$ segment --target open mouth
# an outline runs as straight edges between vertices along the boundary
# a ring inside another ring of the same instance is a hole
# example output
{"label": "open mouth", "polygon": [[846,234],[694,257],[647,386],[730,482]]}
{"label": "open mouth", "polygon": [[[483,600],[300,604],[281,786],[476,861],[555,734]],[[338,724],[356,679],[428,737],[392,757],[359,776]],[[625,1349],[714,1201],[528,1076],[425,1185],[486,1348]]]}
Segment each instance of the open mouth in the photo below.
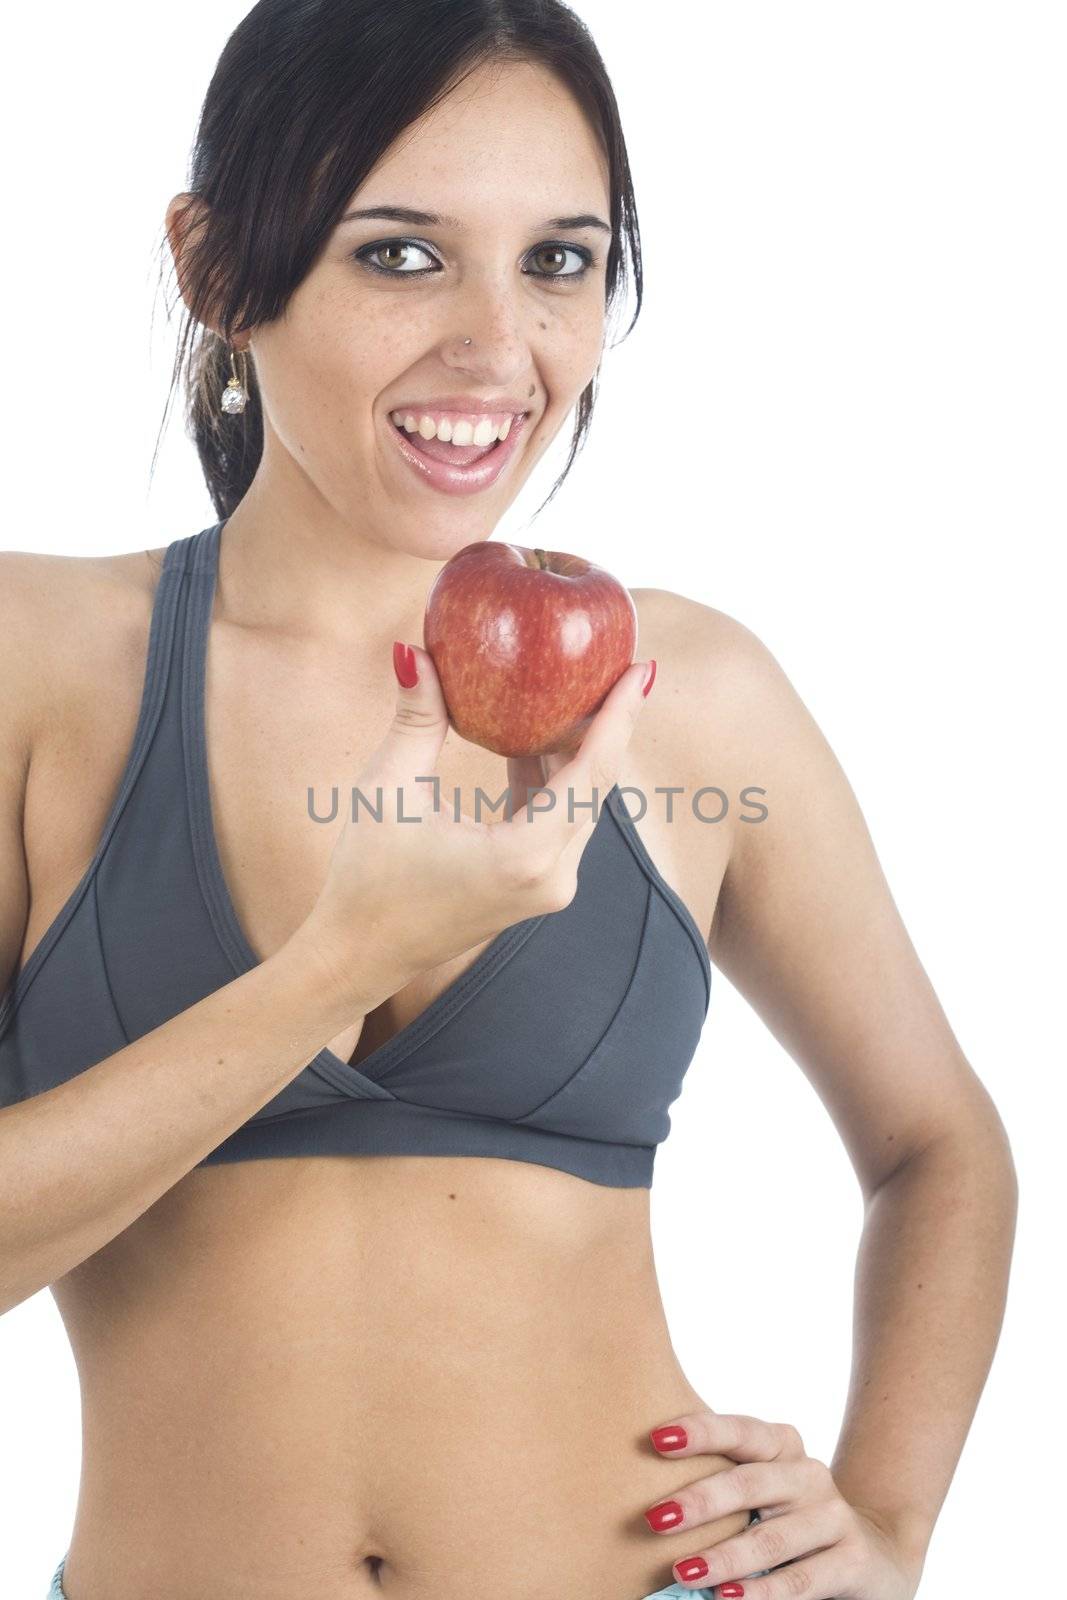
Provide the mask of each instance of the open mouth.
{"label": "open mouth", "polygon": [[417,430],[410,432],[390,419],[392,427],[414,448],[429,458],[451,466],[468,466],[487,457],[497,450],[503,441],[497,440],[487,446],[466,445],[458,446],[435,437],[426,440]]}
{"label": "open mouth", "polygon": [[506,438],[497,440],[487,446],[469,444],[461,446],[435,438],[427,440],[416,430],[409,432],[390,415],[388,421],[402,459],[428,489],[451,495],[464,495],[480,493],[495,484],[522,450],[529,413],[516,414]]}

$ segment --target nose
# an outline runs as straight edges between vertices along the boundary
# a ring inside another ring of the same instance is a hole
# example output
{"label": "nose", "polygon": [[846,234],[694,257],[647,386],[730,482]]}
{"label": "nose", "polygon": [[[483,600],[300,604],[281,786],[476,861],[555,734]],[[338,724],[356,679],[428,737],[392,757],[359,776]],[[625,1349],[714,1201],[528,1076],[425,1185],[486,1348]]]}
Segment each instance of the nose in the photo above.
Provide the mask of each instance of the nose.
{"label": "nose", "polygon": [[448,330],[442,338],[441,351],[443,362],[452,369],[468,373],[490,387],[506,387],[530,370],[531,360],[530,342],[524,320],[531,313],[521,308],[514,294],[505,288],[486,289],[464,294],[450,309]]}

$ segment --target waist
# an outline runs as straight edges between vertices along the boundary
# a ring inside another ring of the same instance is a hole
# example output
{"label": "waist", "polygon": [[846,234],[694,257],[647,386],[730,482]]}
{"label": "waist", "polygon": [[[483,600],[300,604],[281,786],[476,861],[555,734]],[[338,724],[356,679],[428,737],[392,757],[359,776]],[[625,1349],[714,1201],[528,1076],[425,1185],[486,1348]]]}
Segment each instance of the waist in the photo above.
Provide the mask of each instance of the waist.
{"label": "waist", "polygon": [[[669,1337],[652,1263],[646,1190],[612,1191],[514,1163],[434,1160],[331,1174],[324,1163],[278,1162],[200,1172],[114,1244],[123,1256],[85,1265],[108,1275],[66,1306],[83,1390],[83,1471],[68,1573],[78,1600],[135,1600],[150,1584],[155,1599],[352,1600],[387,1587],[398,1600],[434,1593],[492,1600],[582,1594],[584,1600],[635,1600],[672,1581],[671,1564],[693,1548],[693,1533],[652,1534],[641,1513],[685,1484],[733,1464],[720,1457],[662,1458],[647,1439],[649,1428],[704,1402],[681,1371]],[[729,1536],[748,1520],[741,1512],[699,1532],[699,1545]],[[348,1181],[359,1186],[361,1206],[344,1203]]]}
{"label": "waist", "polygon": [[748,1514],[737,1513],[703,1529],[658,1536],[649,1530],[642,1512],[690,1483],[734,1464],[710,1454],[672,1461],[655,1453],[646,1435],[661,1421],[707,1403],[685,1378],[665,1341],[622,1338],[633,1309],[624,1295],[588,1311],[585,1333],[539,1347],[510,1327],[512,1366],[502,1370],[496,1324],[456,1328],[457,1345],[443,1361],[431,1328],[419,1353],[411,1343],[385,1360],[382,1349],[364,1350],[364,1375],[341,1382],[324,1370],[310,1383],[301,1368],[252,1373],[240,1384],[173,1371],[171,1403],[153,1406],[140,1377],[116,1425],[118,1399],[104,1409],[98,1395],[85,1412],[83,1467],[69,1588],[81,1600],[222,1600],[360,1600],[384,1587],[395,1600],[461,1595],[467,1600],[544,1600],[546,1594],[594,1600],[637,1600],[674,1581],[671,1563],[745,1527]]}

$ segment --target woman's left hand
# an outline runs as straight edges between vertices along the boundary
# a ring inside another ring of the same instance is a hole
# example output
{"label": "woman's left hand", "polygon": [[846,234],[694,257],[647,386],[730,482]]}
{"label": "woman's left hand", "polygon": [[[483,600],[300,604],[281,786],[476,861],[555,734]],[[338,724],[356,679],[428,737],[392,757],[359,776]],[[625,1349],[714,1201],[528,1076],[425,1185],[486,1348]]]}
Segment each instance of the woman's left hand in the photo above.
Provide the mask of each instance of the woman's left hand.
{"label": "woman's left hand", "polygon": [[662,1455],[721,1454],[741,1464],[687,1484],[674,1497],[644,1512],[652,1531],[673,1532],[682,1527],[694,1529],[739,1510],[758,1510],[761,1519],[738,1534],[704,1549],[695,1537],[693,1551],[673,1564],[676,1581],[698,1588],[716,1588],[716,1600],[796,1600],[913,1600],[922,1566],[901,1550],[877,1514],[848,1503],[839,1492],[827,1465],[807,1455],[797,1428],[744,1415],[720,1414],[709,1409],[684,1415],[650,1432],[652,1444]]}

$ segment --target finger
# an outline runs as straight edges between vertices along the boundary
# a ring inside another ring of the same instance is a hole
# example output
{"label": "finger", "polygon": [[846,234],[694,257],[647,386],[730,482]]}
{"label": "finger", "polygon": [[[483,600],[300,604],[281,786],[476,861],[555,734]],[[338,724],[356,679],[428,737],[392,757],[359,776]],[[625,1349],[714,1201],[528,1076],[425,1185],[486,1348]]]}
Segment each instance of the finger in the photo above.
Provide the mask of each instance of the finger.
{"label": "finger", "polygon": [[405,663],[394,647],[393,658],[394,671],[398,672],[393,721],[360,775],[361,783],[379,783],[387,786],[414,787],[415,780],[434,773],[441,748],[449,728],[449,715],[441,686],[430,654],[419,646],[408,646],[414,660],[417,681],[407,687],[399,681],[399,675],[405,671]]}
{"label": "finger", "polygon": [[[810,1481],[801,1461],[781,1459],[772,1462],[744,1463],[734,1468],[721,1470],[690,1483],[643,1513],[653,1532],[675,1531],[684,1527],[699,1527],[743,1512],[748,1515],[768,1507],[791,1509],[802,1503],[811,1503]],[[784,1513],[775,1511],[775,1520]]]}
{"label": "finger", "polygon": [[[724,1571],[724,1558],[730,1545],[737,1545],[741,1541],[725,1540],[721,1544],[682,1558],[673,1565],[679,1582],[715,1589],[716,1600],[721,1593],[729,1600],[732,1584],[743,1585],[745,1600],[793,1600],[800,1594],[807,1600],[832,1600],[836,1597],[855,1593],[859,1569],[845,1546],[838,1545],[803,1553],[793,1558],[783,1557],[769,1567],[751,1567],[746,1564],[753,1560],[752,1546],[741,1548],[732,1561],[730,1575]],[[756,1555],[755,1560],[767,1559]]]}
{"label": "finger", "polygon": [[805,1455],[799,1432],[790,1424],[781,1424],[742,1414],[725,1414],[706,1409],[676,1418],[673,1422],[651,1431],[649,1437],[654,1447],[662,1453],[680,1456],[702,1453],[718,1453],[741,1461],[772,1460],[782,1455]]}
{"label": "finger", "polygon": [[537,824],[561,852],[577,833],[584,839],[595,825],[603,802],[617,780],[617,774],[645,701],[642,690],[648,676],[649,662],[634,663],[619,676],[592,720],[578,750],[554,769],[545,786],[554,799],[538,807]]}

